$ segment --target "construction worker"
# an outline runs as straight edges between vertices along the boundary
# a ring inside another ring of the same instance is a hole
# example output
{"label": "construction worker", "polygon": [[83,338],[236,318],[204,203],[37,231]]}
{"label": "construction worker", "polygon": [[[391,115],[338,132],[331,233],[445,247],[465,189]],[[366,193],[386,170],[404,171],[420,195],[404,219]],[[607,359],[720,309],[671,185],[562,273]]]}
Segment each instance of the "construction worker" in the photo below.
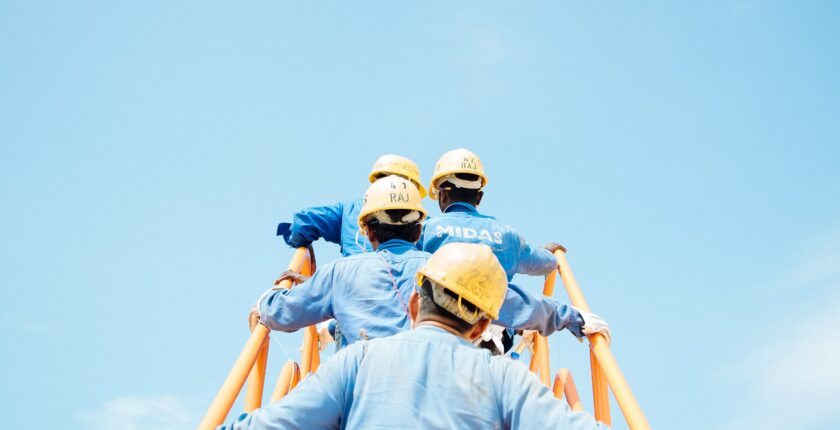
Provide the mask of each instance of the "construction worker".
{"label": "construction worker", "polygon": [[[276,235],[282,236],[287,244],[292,247],[311,246],[312,242],[321,238],[329,242],[339,244],[342,257],[374,250],[367,238],[359,234],[358,216],[363,204],[362,199],[354,199],[332,205],[306,208],[294,214],[292,223],[279,223]],[[371,183],[377,179],[389,175],[398,175],[413,182],[419,190],[421,197],[426,198],[426,192],[421,183],[419,168],[413,161],[405,157],[390,154],[379,157],[374,164],[368,177]],[[337,341],[337,347],[341,346],[341,329],[333,320],[317,325],[321,348],[325,348],[332,341]],[[280,278],[274,283],[279,284]]]}
{"label": "construction worker", "polygon": [[[339,244],[342,256],[348,256],[372,250],[371,245],[366,238],[357,234],[359,230],[357,222],[359,213],[363,203],[361,199],[354,199],[332,205],[306,208],[294,214],[292,223],[279,223],[277,230],[277,235],[282,236],[288,245],[295,248],[309,245],[320,238],[333,243]],[[398,155],[382,155],[374,164],[368,178],[371,183],[382,177],[390,175],[397,175],[409,180],[419,189],[421,197],[426,197],[426,191],[421,184],[419,170],[416,164],[409,159]]]}
{"label": "construction worker", "polygon": [[525,239],[509,225],[499,222],[493,217],[479,213],[477,209],[483,197],[483,187],[487,185],[488,180],[479,157],[469,150],[461,148],[444,153],[436,164],[429,188],[429,196],[438,202],[441,214],[429,218],[424,227],[423,234],[417,248],[430,252],[434,252],[443,245],[450,242],[480,243],[491,247],[504,269],[510,282],[516,273],[531,275],[546,275],[558,266],[553,252],[561,247],[556,244],[549,244],[542,248],[535,248],[528,244]]}
{"label": "construction worker", "polygon": [[306,428],[310,429],[338,428],[529,429],[561,429],[574,430],[607,428],[585,412],[573,412],[530,372],[527,367],[516,361],[491,356],[488,351],[474,347],[471,343],[484,332],[492,320],[502,319],[508,295],[506,273],[492,251],[483,244],[450,243],[440,248],[417,273],[415,288],[407,303],[414,329],[387,338],[359,342],[342,350],[278,402],[238,417],[223,430]]}
{"label": "construction worker", "polygon": [[[414,244],[420,236],[422,222],[426,216],[417,187],[408,180],[392,175],[377,180],[368,188],[357,222],[376,251],[341,258],[318,269],[311,278],[305,279],[299,275],[287,273],[283,277],[302,283],[290,290],[273,288],[262,295],[255,306],[256,317],[270,329],[289,332],[333,318],[342,328],[341,346],[351,344],[360,339],[385,337],[409,329],[408,298],[414,287],[414,279],[418,269],[426,263],[430,254],[416,249]],[[548,298],[527,293],[515,285],[510,285],[498,323],[507,327],[538,330],[544,335],[567,328],[578,337],[582,337],[583,319],[579,311]]]}
{"label": "construction worker", "polygon": [[[429,188],[430,198],[437,200],[442,214],[428,218],[417,248],[433,253],[446,243],[459,242],[485,244],[491,248],[501,263],[510,282],[516,273],[543,276],[556,269],[558,263],[552,252],[563,248],[553,242],[539,249],[529,245],[524,238],[509,225],[499,222],[493,217],[479,213],[477,209],[483,197],[483,188],[488,182],[481,160],[476,154],[466,149],[461,148],[444,153],[436,164]],[[510,349],[513,343],[513,330],[504,330],[498,326],[492,326],[482,339],[486,347],[499,354]]]}

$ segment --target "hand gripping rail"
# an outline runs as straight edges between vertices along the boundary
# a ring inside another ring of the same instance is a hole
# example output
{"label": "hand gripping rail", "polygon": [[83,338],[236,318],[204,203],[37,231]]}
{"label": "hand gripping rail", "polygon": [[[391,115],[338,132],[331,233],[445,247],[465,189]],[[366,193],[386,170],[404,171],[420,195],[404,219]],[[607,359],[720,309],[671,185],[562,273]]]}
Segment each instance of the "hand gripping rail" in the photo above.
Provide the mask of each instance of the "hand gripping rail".
{"label": "hand gripping rail", "polygon": [[[269,342],[269,329],[257,321],[251,320],[251,335],[198,427],[199,430],[211,430],[223,423],[247,379],[248,385],[245,402],[245,410],[249,412],[260,407],[263,393]],[[286,363],[278,378],[277,385],[272,396],[272,402],[284,396],[297,384],[299,380],[317,369],[320,360],[317,331],[313,325],[305,328],[300,369],[295,362]],[[287,269],[306,275],[311,275],[315,269],[313,262],[314,258],[305,247],[297,248]],[[292,288],[292,281],[284,280],[278,285],[283,288]]]}
{"label": "hand gripping rail", "polygon": [[[631,430],[650,430],[650,426],[610,350],[606,341],[601,334],[587,335],[590,345],[590,359],[595,419],[611,426],[609,406],[608,387],[611,388],[627,423]],[[573,305],[581,310],[590,311],[589,307],[567,261],[565,249],[554,252],[558,265],[558,272]],[[537,373],[544,384],[549,386],[550,365],[547,339],[537,333],[534,337],[533,344],[534,349],[530,366],[531,371]],[[574,410],[583,410],[570,372],[566,369],[560,369],[556,375],[553,390],[556,397],[561,398],[565,393],[568,405]],[[552,272],[546,278],[544,286],[544,295],[552,296],[557,272]]]}

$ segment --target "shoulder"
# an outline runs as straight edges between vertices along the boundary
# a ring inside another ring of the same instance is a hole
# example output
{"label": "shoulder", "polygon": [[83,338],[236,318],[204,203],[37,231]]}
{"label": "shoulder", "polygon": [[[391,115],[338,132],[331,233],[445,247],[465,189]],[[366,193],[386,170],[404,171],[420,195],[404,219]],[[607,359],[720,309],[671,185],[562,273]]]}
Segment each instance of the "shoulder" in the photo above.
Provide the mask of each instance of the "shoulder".
{"label": "shoulder", "polygon": [[529,382],[529,378],[534,375],[524,363],[518,360],[514,360],[507,356],[489,356],[489,366],[494,378],[501,382],[503,381],[507,384],[521,385]]}

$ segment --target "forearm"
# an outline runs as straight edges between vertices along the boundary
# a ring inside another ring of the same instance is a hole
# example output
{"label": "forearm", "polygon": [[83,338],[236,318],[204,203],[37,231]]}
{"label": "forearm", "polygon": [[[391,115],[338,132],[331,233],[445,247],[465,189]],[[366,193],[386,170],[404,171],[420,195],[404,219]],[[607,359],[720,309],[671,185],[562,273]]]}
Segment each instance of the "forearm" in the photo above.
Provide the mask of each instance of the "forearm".
{"label": "forearm", "polygon": [[522,255],[516,271],[517,273],[535,276],[539,276],[546,275],[557,268],[557,260],[551,252],[545,249],[539,248],[535,249],[528,246],[526,252]]}
{"label": "forearm", "polygon": [[538,330],[542,335],[547,336],[559,330],[567,329],[578,337],[582,337],[583,320],[579,312],[567,305],[562,304],[550,298],[530,294],[514,284],[509,284],[507,294],[496,323],[514,329]]}
{"label": "forearm", "polygon": [[315,303],[306,301],[305,298],[291,295],[291,290],[280,289],[267,292],[259,301],[258,308],[261,322],[272,330],[288,332],[293,332],[304,327],[329,319],[331,316],[324,312]]}

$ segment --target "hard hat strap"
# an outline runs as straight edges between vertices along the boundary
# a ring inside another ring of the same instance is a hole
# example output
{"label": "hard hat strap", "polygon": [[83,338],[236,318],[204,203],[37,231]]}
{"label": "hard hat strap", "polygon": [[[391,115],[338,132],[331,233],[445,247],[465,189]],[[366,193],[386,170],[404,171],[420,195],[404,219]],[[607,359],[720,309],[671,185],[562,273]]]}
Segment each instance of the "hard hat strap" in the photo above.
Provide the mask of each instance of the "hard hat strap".
{"label": "hard hat strap", "polygon": [[452,173],[442,177],[438,180],[438,184],[443,184],[444,182],[448,182],[454,185],[459,188],[466,189],[470,189],[477,190],[482,188],[482,181],[480,177],[474,180],[468,180],[462,179],[457,177],[455,173]]}
{"label": "hard hat strap", "polygon": [[372,218],[379,222],[380,224],[397,225],[405,225],[417,222],[421,217],[420,211],[411,211],[406,214],[399,219],[395,221],[387,211],[388,210],[381,210],[383,211],[378,211],[372,214]]}

